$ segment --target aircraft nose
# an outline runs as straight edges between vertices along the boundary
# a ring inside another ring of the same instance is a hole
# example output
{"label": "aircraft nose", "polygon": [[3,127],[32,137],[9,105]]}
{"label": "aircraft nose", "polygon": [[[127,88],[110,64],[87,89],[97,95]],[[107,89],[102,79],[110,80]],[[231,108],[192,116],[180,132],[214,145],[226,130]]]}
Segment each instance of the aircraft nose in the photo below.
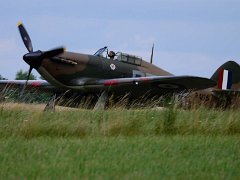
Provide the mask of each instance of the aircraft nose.
{"label": "aircraft nose", "polygon": [[26,63],[30,65],[30,67],[36,68],[40,67],[42,62],[42,58],[41,57],[42,53],[41,51],[37,51],[35,52],[31,52],[24,55],[23,58]]}

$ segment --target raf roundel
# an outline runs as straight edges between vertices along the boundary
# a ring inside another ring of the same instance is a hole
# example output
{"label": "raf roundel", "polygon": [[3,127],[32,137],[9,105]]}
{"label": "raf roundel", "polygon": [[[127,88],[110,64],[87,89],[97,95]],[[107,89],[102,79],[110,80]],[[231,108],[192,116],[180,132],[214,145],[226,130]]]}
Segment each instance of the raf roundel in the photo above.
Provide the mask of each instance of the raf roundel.
{"label": "raf roundel", "polygon": [[110,68],[113,70],[117,69],[116,68],[115,64],[110,64]]}

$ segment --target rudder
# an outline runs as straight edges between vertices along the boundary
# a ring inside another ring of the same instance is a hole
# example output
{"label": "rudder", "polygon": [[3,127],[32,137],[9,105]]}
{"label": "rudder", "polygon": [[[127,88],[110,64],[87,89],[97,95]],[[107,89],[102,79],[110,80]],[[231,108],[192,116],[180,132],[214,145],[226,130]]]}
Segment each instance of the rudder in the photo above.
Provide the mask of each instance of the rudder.
{"label": "rudder", "polygon": [[223,90],[236,90],[234,84],[240,83],[240,68],[239,64],[234,61],[228,61],[219,67],[212,76],[211,79],[217,82],[217,88]]}

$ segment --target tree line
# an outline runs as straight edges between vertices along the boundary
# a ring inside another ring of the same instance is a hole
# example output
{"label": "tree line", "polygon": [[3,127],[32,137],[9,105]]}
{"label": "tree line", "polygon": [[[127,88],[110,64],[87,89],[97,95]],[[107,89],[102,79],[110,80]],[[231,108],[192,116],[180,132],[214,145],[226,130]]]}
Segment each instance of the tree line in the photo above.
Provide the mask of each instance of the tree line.
{"label": "tree line", "polygon": [[[15,76],[15,80],[26,80],[28,75],[28,71],[20,70],[18,71],[17,72]],[[38,78],[36,76],[31,73],[29,77],[29,80],[35,80]],[[0,80],[7,80],[7,78],[6,78],[1,75],[0,76]],[[39,78],[44,79],[42,77]]]}

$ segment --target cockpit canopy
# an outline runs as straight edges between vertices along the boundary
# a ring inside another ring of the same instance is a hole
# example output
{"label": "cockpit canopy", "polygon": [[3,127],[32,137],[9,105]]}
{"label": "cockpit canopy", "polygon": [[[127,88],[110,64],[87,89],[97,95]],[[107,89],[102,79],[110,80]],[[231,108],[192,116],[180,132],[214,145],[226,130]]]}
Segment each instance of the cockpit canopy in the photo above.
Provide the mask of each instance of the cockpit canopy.
{"label": "cockpit canopy", "polygon": [[123,62],[133,64],[138,65],[140,66],[142,62],[142,58],[138,56],[128,54],[120,52],[118,52],[117,55],[117,60]]}
{"label": "cockpit canopy", "polygon": [[[132,64],[136,65],[141,66],[142,60],[142,58],[138,56],[132,55],[126,53],[118,52],[116,53],[112,51],[108,51],[108,50],[107,46],[106,46],[102,48],[97,51],[94,55],[94,56],[105,57],[107,59],[111,59],[119,61],[125,63]],[[105,54],[106,52],[106,56]]]}

